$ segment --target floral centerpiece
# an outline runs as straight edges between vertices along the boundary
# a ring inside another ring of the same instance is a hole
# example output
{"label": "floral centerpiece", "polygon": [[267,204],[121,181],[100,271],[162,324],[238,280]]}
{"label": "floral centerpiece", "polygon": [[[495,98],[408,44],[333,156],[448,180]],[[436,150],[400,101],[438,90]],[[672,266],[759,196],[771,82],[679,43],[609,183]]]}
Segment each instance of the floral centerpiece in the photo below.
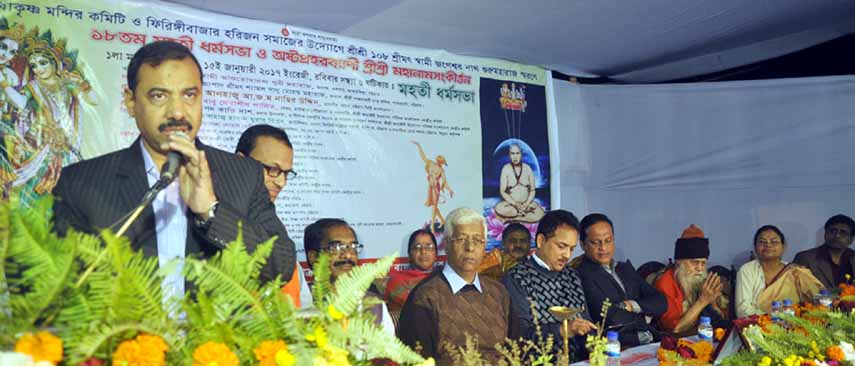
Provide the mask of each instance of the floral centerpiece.
{"label": "floral centerpiece", "polygon": [[780,315],[781,321],[773,322],[766,320],[769,316],[757,317],[758,321],[745,327],[742,334],[747,344],[747,348],[722,360],[722,365],[793,366],[813,366],[842,365],[851,366],[855,360],[855,350],[852,345],[855,340],[855,313],[834,311],[820,306],[802,305],[797,308],[798,316]]}
{"label": "floral centerpiece", "polygon": [[852,284],[850,274],[845,274],[846,282],[839,284],[838,288],[839,292],[839,300],[836,305],[839,308],[843,311],[850,311],[855,308],[855,285]]}
{"label": "floral centerpiece", "polygon": [[148,258],[132,250],[127,240],[105,230],[99,237],[73,232],[61,238],[52,233],[50,213],[52,202],[50,197],[35,202],[31,208],[22,207],[13,196],[12,201],[0,203],[0,365],[44,365],[125,366],[138,365],[235,366],[244,365],[281,366],[304,365],[368,365],[382,359],[401,364],[432,364],[377,326],[371,313],[362,310],[373,304],[363,296],[373,280],[386,274],[395,255],[356,268],[336,281],[334,290],[329,285],[328,257],[322,256],[317,266],[313,313],[299,316],[290,299],[280,291],[283,282],[280,278],[262,285],[258,279],[261,268],[272,249],[273,239],[260,245],[251,253],[247,252],[240,235],[221,252],[209,259],[185,258],[183,276],[196,290],[180,299],[164,299],[160,288],[164,276],[175,268],[175,262],[158,269],[158,258]]}
{"label": "floral centerpiece", "polygon": [[685,339],[679,339],[669,336],[663,336],[657,354],[660,366],[698,366],[710,364],[711,359],[714,349],[711,343],[707,341],[692,342]]}

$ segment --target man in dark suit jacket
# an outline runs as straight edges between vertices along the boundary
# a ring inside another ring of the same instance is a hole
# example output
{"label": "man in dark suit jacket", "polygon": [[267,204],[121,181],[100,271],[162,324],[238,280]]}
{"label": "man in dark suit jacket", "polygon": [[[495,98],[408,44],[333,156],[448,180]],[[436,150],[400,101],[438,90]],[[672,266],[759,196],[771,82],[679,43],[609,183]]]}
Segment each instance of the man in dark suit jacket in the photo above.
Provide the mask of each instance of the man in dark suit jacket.
{"label": "man in dark suit jacket", "polygon": [[580,229],[585,255],[578,270],[592,320],[597,323],[602,320],[601,311],[603,302],[608,298],[612,305],[607,312],[605,324],[607,329],[612,326],[619,332],[619,340],[623,348],[632,347],[653,342],[659,340],[659,333],[648,323],[648,318],[658,317],[668,309],[665,297],[641,277],[629,263],[617,262],[613,259],[615,245],[612,224],[606,215],[598,214],[590,214],[582,220]]}
{"label": "man in dark suit jacket", "polygon": [[[70,228],[85,232],[95,233],[104,228],[116,229],[126,220],[123,216],[137,206],[150,186],[160,178],[160,172],[169,152],[178,152],[182,156],[176,179],[164,189],[125,234],[130,239],[132,247],[149,256],[159,256],[161,265],[173,258],[191,255],[210,257],[236,238],[240,226],[247,250],[254,251],[258,244],[277,236],[273,251],[261,273],[262,281],[269,281],[279,276],[286,280],[291,278],[295,263],[295,248],[269,199],[264,185],[262,167],[256,162],[204,145],[196,138],[202,119],[202,72],[198,62],[186,47],[177,43],[160,41],[148,44],[139,49],[128,66],[128,86],[124,92],[124,103],[140,130],[140,137],[128,148],[74,164],[63,169],[58,183],[53,192],[56,197],[54,205],[55,228],[62,235]],[[178,295],[183,291],[183,282],[181,282]]]}
{"label": "man in dark suit jacket", "polygon": [[818,279],[829,289],[834,288],[845,281],[845,274],[855,275],[855,251],[848,247],[853,243],[853,232],[855,232],[855,221],[846,215],[838,214],[828,219],[824,227],[824,245],[797,253],[793,261],[795,263],[809,268],[814,275]]}

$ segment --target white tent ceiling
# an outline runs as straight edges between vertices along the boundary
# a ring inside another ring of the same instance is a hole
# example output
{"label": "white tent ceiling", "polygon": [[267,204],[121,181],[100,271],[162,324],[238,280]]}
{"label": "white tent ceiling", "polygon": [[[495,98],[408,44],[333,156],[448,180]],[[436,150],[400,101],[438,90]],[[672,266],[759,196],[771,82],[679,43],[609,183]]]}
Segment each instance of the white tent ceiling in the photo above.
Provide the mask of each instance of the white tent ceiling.
{"label": "white tent ceiling", "polygon": [[241,0],[172,0],[198,9],[321,30],[362,39],[436,49],[444,49],[458,54],[499,58],[541,66],[575,76],[603,76],[628,82],[654,82],[715,72],[790,53],[852,32],[855,28],[855,0],[547,0],[521,1],[477,0]]}

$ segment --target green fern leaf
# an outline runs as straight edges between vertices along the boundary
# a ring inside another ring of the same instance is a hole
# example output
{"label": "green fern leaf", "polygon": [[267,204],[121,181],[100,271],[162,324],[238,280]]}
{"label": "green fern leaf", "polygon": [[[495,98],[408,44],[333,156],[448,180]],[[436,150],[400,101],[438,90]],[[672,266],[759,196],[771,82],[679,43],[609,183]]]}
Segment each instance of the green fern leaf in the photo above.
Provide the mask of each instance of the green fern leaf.
{"label": "green fern leaf", "polygon": [[322,253],[314,264],[312,269],[314,278],[312,291],[314,306],[318,309],[323,309],[325,302],[331,291],[330,277],[331,275],[329,266],[330,264],[330,259],[328,254]]}
{"label": "green fern leaf", "polygon": [[369,314],[360,314],[354,318],[349,318],[346,330],[339,327],[330,327],[330,341],[342,348],[349,349],[353,352],[357,350],[358,354],[353,355],[359,359],[368,360],[386,358],[401,364],[413,364],[425,362],[424,358],[404,344],[396,337],[387,333],[374,322],[373,315]]}
{"label": "green fern leaf", "polygon": [[369,287],[375,279],[385,276],[388,272],[398,253],[394,253],[393,255],[387,256],[375,262],[361,265],[354,268],[350,271],[336,280],[335,287],[335,291],[331,297],[330,302],[337,310],[347,315],[354,313],[357,309]]}

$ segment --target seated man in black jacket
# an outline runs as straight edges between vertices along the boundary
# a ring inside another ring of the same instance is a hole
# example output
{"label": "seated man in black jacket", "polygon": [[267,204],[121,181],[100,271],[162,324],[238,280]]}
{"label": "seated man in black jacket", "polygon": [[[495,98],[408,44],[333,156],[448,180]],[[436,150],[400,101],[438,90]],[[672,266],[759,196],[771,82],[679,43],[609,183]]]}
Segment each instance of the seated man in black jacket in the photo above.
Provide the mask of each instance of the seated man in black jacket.
{"label": "seated man in black jacket", "polygon": [[667,303],[664,296],[640,276],[630,264],[613,260],[615,247],[612,221],[604,214],[591,214],[582,219],[580,230],[584,250],[586,254],[578,270],[582,283],[591,317],[597,324],[601,319],[601,306],[607,298],[612,304],[607,313],[605,324],[607,329],[613,327],[619,332],[619,339],[622,347],[626,348],[659,341],[659,334],[649,323],[650,318],[659,316],[667,310]]}

